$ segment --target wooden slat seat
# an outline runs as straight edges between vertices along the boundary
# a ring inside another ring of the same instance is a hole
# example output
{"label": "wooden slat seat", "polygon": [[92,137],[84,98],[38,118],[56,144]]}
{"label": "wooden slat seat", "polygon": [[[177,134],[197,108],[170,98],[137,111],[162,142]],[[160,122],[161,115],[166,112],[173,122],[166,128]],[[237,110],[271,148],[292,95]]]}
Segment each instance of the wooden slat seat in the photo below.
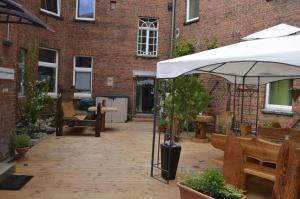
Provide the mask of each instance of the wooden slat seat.
{"label": "wooden slat seat", "polygon": [[246,174],[250,174],[261,178],[269,180],[275,182],[276,169],[264,166],[257,164],[247,162],[245,165],[244,171]]}

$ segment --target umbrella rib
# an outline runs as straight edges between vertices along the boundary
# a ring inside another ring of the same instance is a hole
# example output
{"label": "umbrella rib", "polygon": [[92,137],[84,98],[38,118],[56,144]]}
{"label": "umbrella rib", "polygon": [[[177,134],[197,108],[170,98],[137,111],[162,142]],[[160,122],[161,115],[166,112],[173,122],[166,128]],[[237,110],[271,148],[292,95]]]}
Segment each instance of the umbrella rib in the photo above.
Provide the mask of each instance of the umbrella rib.
{"label": "umbrella rib", "polygon": [[258,62],[255,62],[250,68],[244,75],[243,77],[246,77],[248,74],[255,66]]}
{"label": "umbrella rib", "polygon": [[218,69],[227,63],[222,63],[222,64],[213,69],[207,72],[212,72]]}

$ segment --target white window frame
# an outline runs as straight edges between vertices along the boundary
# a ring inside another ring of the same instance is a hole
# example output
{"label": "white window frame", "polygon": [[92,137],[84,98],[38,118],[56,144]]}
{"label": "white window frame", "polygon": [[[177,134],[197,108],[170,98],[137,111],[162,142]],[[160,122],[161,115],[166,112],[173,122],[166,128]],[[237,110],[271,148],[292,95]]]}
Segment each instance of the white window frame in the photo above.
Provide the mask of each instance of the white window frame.
{"label": "white window frame", "polygon": [[[190,0],[187,0],[186,15],[186,22],[191,22],[195,21],[199,19],[199,13],[198,13],[198,17],[197,17],[190,19],[189,19],[190,5]],[[199,0],[199,4],[200,4],[200,0]],[[200,10],[198,7],[198,11]]]}
{"label": "white window frame", "polygon": [[[21,61],[20,63],[18,59],[18,72],[19,74],[21,70],[23,74],[23,82],[21,82],[20,75],[18,77],[18,96],[21,97],[25,96],[25,82],[24,78],[25,74],[26,56],[26,50],[21,48],[19,51],[19,53],[22,51],[24,51],[25,54],[24,55],[25,57],[24,62],[21,63]],[[19,87],[21,83],[21,92],[19,91]]]}
{"label": "white window frame", "polygon": [[[159,20],[155,18],[146,18],[149,19],[156,19],[157,21],[157,28],[144,27],[140,27],[139,23],[142,18],[143,20],[143,17],[140,17],[138,21],[138,25],[137,40],[137,56],[142,57],[158,57],[158,53],[159,35]],[[147,31],[146,40],[146,54],[139,54],[138,49],[139,51],[139,31],[141,30],[145,30]],[[156,45],[156,55],[150,55],[149,52],[149,32],[151,31],[155,31],[157,32]]]}
{"label": "white window frame", "polygon": [[40,12],[41,11],[45,13],[59,17],[61,16],[61,0],[56,0],[57,2],[58,13],[53,12],[42,8],[40,8]]}
{"label": "white window frame", "polygon": [[94,14],[93,18],[89,18],[79,17],[79,12],[78,14],[79,10],[79,0],[76,0],[76,9],[75,18],[76,20],[91,21],[95,21],[96,11],[96,0],[94,0]]}
{"label": "white window frame", "polygon": [[270,83],[268,84],[266,84],[266,93],[265,97],[266,95],[265,102],[265,110],[277,112],[281,112],[292,113],[292,104],[291,106],[285,105],[281,105],[271,104],[269,103],[270,89]]}
{"label": "white window frame", "polygon": [[55,68],[55,81],[54,92],[48,92],[48,96],[49,95],[53,97],[56,97],[57,96],[58,84],[58,63],[59,57],[58,50],[49,48],[41,47],[39,47],[39,49],[43,49],[53,51],[57,52],[56,53],[56,63],[52,63],[39,61],[38,63],[38,67],[42,67]]}
{"label": "white window frame", "polygon": [[[75,76],[76,72],[90,72],[91,74],[91,83],[90,81],[91,86],[90,93],[86,93],[76,92],[74,93],[74,97],[79,98],[85,97],[90,98],[92,96],[92,92],[93,84],[92,86],[93,74],[93,61],[94,61],[92,56],[85,56],[79,55],[75,55],[73,59],[73,81],[74,89],[76,85],[75,84]],[[76,58],[79,57],[87,57],[91,58],[91,66],[90,68],[76,67]]]}

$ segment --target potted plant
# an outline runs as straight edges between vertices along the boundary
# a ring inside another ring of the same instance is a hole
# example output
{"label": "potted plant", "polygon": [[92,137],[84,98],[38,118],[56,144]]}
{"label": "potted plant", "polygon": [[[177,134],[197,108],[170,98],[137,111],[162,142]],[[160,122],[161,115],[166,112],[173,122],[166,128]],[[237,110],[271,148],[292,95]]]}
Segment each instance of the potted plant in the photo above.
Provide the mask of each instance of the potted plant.
{"label": "potted plant", "polygon": [[246,199],[246,196],[244,196],[243,191],[236,188],[232,185],[226,184],[223,176],[220,172],[214,169],[205,171],[203,174],[196,175],[183,182],[177,184],[180,191],[181,199],[242,199]]}
{"label": "potted plant", "polygon": [[300,88],[291,88],[290,90],[289,88],[292,97],[295,102],[298,98],[300,94]]}
{"label": "potted plant", "polygon": [[166,119],[160,118],[158,124],[158,128],[159,132],[161,132],[165,133],[167,129],[167,123]]}
{"label": "potted plant", "polygon": [[32,145],[31,139],[28,135],[24,134],[17,134],[12,137],[12,141],[11,141],[13,149],[17,151],[18,154],[22,157],[24,157],[26,153],[27,153],[29,149]]}

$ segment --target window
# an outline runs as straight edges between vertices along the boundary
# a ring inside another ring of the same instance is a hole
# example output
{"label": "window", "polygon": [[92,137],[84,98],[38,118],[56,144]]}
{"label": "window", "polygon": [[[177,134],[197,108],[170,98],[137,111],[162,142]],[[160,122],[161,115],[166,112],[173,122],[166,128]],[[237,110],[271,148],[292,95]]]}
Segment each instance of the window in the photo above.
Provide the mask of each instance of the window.
{"label": "window", "polygon": [[199,19],[199,0],[187,0],[187,11],[186,22],[189,22],[194,21]]}
{"label": "window", "polygon": [[151,56],[153,57],[157,56],[158,48],[158,20],[156,19],[146,18],[142,18],[138,20],[140,21],[139,22],[138,39],[137,54],[141,56]]}
{"label": "window", "polygon": [[38,70],[39,80],[42,81],[47,81],[49,86],[49,94],[52,95],[56,95],[57,91],[57,87],[58,67],[58,51],[51,49],[44,48],[40,48],[39,51],[39,57]]}
{"label": "window", "polygon": [[281,111],[286,112],[291,112],[292,110],[292,102],[291,95],[289,89],[292,88],[292,80],[282,80],[278,81],[267,84],[266,89],[266,103],[265,108],[268,109]]}
{"label": "window", "polygon": [[60,0],[41,0],[41,11],[45,12],[49,14],[55,15],[56,16],[60,16]]}
{"label": "window", "polygon": [[75,87],[76,91],[75,96],[80,97],[90,97],[92,92],[92,67],[93,61],[92,57],[84,56],[75,56],[74,61],[74,70],[73,83]]}
{"label": "window", "polygon": [[76,19],[81,20],[88,20],[90,21],[95,20],[95,0],[77,0],[76,7]]}
{"label": "window", "polygon": [[25,69],[26,55],[26,51],[24,49],[20,49],[18,56],[18,76],[19,74],[18,81],[18,92],[19,96],[24,96],[25,94],[25,83],[24,79]]}

